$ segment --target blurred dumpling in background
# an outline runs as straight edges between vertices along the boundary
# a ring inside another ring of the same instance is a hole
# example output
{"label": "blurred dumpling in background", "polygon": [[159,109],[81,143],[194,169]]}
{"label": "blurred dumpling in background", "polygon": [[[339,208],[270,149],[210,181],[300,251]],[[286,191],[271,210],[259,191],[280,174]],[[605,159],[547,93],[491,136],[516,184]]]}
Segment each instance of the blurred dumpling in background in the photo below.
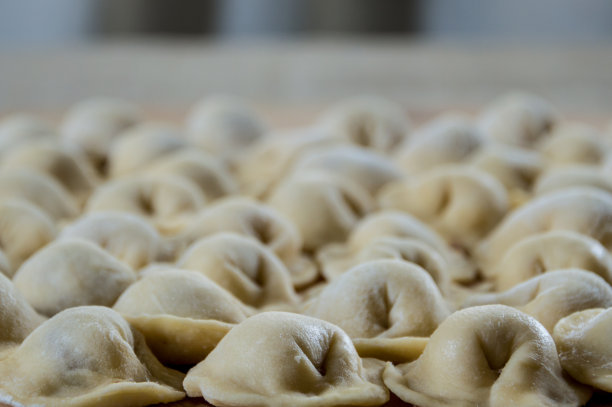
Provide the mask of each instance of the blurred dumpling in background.
{"label": "blurred dumpling in background", "polygon": [[551,166],[586,165],[596,166],[603,162],[610,150],[611,145],[603,133],[588,125],[576,122],[561,122],[554,129],[550,135],[538,148],[547,162]]}
{"label": "blurred dumpling in background", "polygon": [[563,189],[575,187],[588,186],[600,189],[607,192],[612,193],[612,179],[606,172],[596,167],[588,166],[575,166],[554,168],[543,173],[538,179],[534,187],[534,194],[541,195]]}
{"label": "blurred dumpling in background", "polygon": [[4,159],[9,152],[14,148],[20,145],[34,141],[53,140],[57,138],[56,131],[51,124],[40,118],[29,114],[15,114],[4,117],[0,122],[0,158]]}

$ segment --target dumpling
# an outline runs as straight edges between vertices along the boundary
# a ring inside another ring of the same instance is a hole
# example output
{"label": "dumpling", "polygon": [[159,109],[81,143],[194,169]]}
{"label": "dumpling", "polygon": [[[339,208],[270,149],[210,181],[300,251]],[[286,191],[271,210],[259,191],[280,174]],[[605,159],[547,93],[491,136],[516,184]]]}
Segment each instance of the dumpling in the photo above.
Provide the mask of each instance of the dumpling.
{"label": "dumpling", "polygon": [[413,216],[405,213],[394,211],[384,211],[382,212],[374,213],[364,218],[351,232],[346,244],[335,244],[329,245],[317,253],[317,258],[324,270],[329,262],[346,261],[351,259],[377,239],[383,237],[411,238],[416,239],[426,244],[441,254],[448,264],[448,271],[452,280],[459,281],[470,281],[477,275],[474,266],[458,252],[448,246],[438,234]]}
{"label": "dumpling", "polygon": [[77,238],[87,240],[98,245],[115,257],[128,265],[133,269],[137,270],[156,260],[160,257],[164,257],[166,248],[156,229],[149,224],[145,219],[133,214],[121,212],[94,212],[81,217],[63,228],[59,237],[61,239],[72,239]]}
{"label": "dumpling", "polygon": [[188,144],[182,137],[179,130],[170,124],[154,122],[144,122],[130,128],[118,136],[112,143],[109,149],[108,158],[108,175],[112,177],[117,177],[132,173],[145,167],[156,159],[164,156],[173,152],[187,148]]}
{"label": "dumpling", "polygon": [[353,146],[339,146],[306,152],[298,161],[292,169],[296,173],[315,170],[322,171],[348,179],[366,189],[370,194],[375,195],[381,187],[391,181],[399,179],[402,174],[386,157],[366,149]]}
{"label": "dumpling", "polygon": [[51,125],[41,118],[25,114],[17,114],[4,117],[0,123],[0,157],[4,158],[10,150],[22,144],[37,140],[47,140],[54,139],[56,135],[54,130]]}
{"label": "dumpling", "polygon": [[33,330],[44,321],[44,318],[37,313],[15,288],[10,280],[0,273],[0,354],[10,347],[20,344],[29,334]]}
{"label": "dumpling", "polygon": [[612,392],[612,347],[610,341],[612,330],[612,309],[597,308],[574,313],[560,320],[554,328],[553,335],[557,348],[562,367],[576,380],[600,390],[610,393]]}
{"label": "dumpling", "polygon": [[200,151],[190,150],[180,150],[173,153],[170,153],[158,159],[145,168],[146,173],[154,175],[174,175],[184,177],[198,186],[208,200],[214,200],[227,195],[232,195],[238,193],[238,187],[235,181],[228,171],[217,158]]}
{"label": "dumpling", "polygon": [[374,203],[372,198],[364,188],[348,179],[319,172],[306,172],[295,174],[280,184],[267,200],[269,205],[284,215],[295,224],[302,237],[305,251],[314,252],[330,243],[344,241],[353,227],[361,218],[374,209]]}
{"label": "dumpling", "polygon": [[577,165],[598,165],[603,161],[610,150],[610,143],[606,141],[605,135],[594,128],[582,123],[572,122],[562,122],[556,127],[548,138],[539,146],[539,150],[543,155],[549,165],[556,166]]}
{"label": "dumpling", "polygon": [[562,269],[548,272],[523,282],[501,293],[481,294],[473,296],[467,299],[463,306],[474,306],[488,304],[502,304],[511,306],[536,318],[551,333],[555,325],[560,319],[575,312],[591,308],[606,307],[612,306],[612,287],[599,276],[592,272],[579,269]]}
{"label": "dumpling", "polygon": [[558,230],[534,235],[521,240],[510,248],[487,276],[494,279],[497,290],[505,290],[531,278],[551,270],[570,268],[578,268],[594,272],[604,278],[608,283],[612,283],[612,255],[596,240],[587,236],[573,232]]}
{"label": "dumpling", "polygon": [[77,207],[71,196],[53,179],[48,176],[28,170],[5,170],[0,173],[0,201],[11,199],[22,199],[28,201],[39,208],[55,220],[75,217],[78,213]]}
{"label": "dumpling", "polygon": [[296,314],[276,312],[266,312],[251,317],[231,330],[205,359],[189,371],[183,383],[188,395],[192,397],[203,397],[212,404],[251,407],[309,406],[379,406],[389,399],[388,391],[380,383],[380,372],[365,368],[349,338],[340,328],[321,320]]}
{"label": "dumpling", "polygon": [[328,110],[319,120],[319,126],[342,140],[383,152],[390,152],[402,143],[407,135],[410,127],[409,119],[400,106],[387,100],[371,96],[363,96],[340,102]]}
{"label": "dumpling", "polygon": [[429,337],[437,327],[449,314],[449,309],[434,281],[428,273],[417,265],[397,260],[377,260],[360,264],[343,274],[324,288],[319,295],[307,304],[304,310],[305,314],[331,322],[346,332],[355,342],[356,347],[361,356],[366,357],[390,358],[395,361],[403,361],[414,359],[422,350],[423,338]]}
{"label": "dumpling", "polygon": [[589,399],[591,391],[564,378],[553,340],[546,330],[534,319],[512,308],[498,305],[471,308],[456,312],[447,318],[432,335],[423,353],[416,361],[396,366],[388,364],[384,372],[384,383],[390,390],[404,401],[418,406],[437,407],[455,406],[468,407],[477,406],[500,407],[510,406],[533,407],[580,407]]}
{"label": "dumpling", "polygon": [[181,177],[169,175],[163,176],[142,175],[122,178],[111,181],[96,190],[87,202],[86,212],[119,211],[136,214],[151,220],[158,230],[164,234],[175,234],[179,232],[189,223],[192,216],[205,205],[205,198],[195,184]]}
{"label": "dumpling", "polygon": [[305,128],[270,134],[257,143],[249,153],[239,162],[236,171],[240,186],[240,190],[247,195],[262,199],[268,196],[275,186],[283,180],[297,160],[308,152],[347,144],[333,137],[329,133],[317,128]]}
{"label": "dumpling", "polygon": [[163,362],[177,365],[198,363],[207,355],[233,326],[247,318],[250,313],[235,297],[201,274],[191,271],[176,269],[148,272],[140,279],[129,287],[118,299],[113,308],[120,313],[136,328],[144,334],[148,345],[156,356]]}
{"label": "dumpling", "polygon": [[85,240],[75,239],[73,240],[62,240],[49,244],[29,258],[18,270],[13,279],[15,286],[32,306],[39,312],[49,316],[57,313],[64,309],[81,305],[100,305],[111,306],[119,296],[136,278],[135,273],[127,266],[99,247]]}
{"label": "dumpling", "polygon": [[447,239],[450,243],[467,249],[471,248],[499,222],[508,209],[508,199],[506,191],[496,179],[484,172],[466,167],[446,167],[419,175],[404,181],[391,183],[381,190],[378,198],[381,208],[408,212],[431,226]]}
{"label": "dumpling", "polygon": [[142,120],[142,113],[137,107],[125,101],[105,98],[85,100],[75,105],[66,113],[63,121],[61,131],[62,140],[68,144],[76,146],[90,158],[95,167],[103,172],[106,162],[107,154],[113,140],[126,129],[133,126]]}
{"label": "dumpling", "polygon": [[2,160],[2,169],[29,169],[52,177],[68,191],[79,203],[83,203],[97,184],[97,178],[94,170],[86,160],[77,153],[55,144],[46,141],[24,144],[14,150]]}
{"label": "dumpling", "polygon": [[496,101],[481,114],[479,120],[479,127],[487,137],[502,143],[522,147],[532,147],[536,145],[549,135],[558,120],[557,114],[548,102],[534,95],[516,92],[506,95]]}
{"label": "dumpling", "polygon": [[113,406],[124,407],[143,406],[180,400],[185,397],[181,387],[182,373],[166,368],[152,355],[140,333],[136,331],[116,312],[108,308],[91,306],[73,308],[62,312],[41,325],[29,335],[21,345],[0,361],[0,401],[18,405],[42,405],[52,407],[96,407]]}
{"label": "dumpling", "polygon": [[285,264],[291,273],[292,280],[296,286],[307,285],[318,277],[318,271],[308,259],[301,255],[302,247],[302,239],[295,226],[281,214],[269,206],[246,197],[233,197],[221,200],[207,207],[191,220],[190,224],[178,238],[176,245],[185,247],[199,239],[220,232],[231,232],[255,238],[274,252]]}
{"label": "dumpling", "polygon": [[10,278],[24,261],[42,247],[51,242],[55,237],[57,232],[53,221],[43,212],[35,206],[26,201],[14,199],[16,200],[5,200],[0,202],[0,246],[7,258],[11,268],[5,271]]}
{"label": "dumpling", "polygon": [[426,124],[423,128],[416,130],[403,147],[395,154],[394,159],[403,170],[410,174],[431,170],[443,165],[458,164],[466,161],[480,150],[487,142],[477,128],[468,118],[457,115],[443,115]]}
{"label": "dumpling", "polygon": [[246,304],[256,307],[262,307],[268,305],[294,304],[297,300],[291,281],[290,274],[278,257],[262,244],[254,239],[233,233],[219,233],[197,241],[181,256],[176,265],[185,269],[195,270],[203,274],[230,292]]}
{"label": "dumpling", "polygon": [[612,193],[612,181],[607,173],[596,167],[582,166],[570,166],[564,167],[556,168],[546,172],[539,177],[534,187],[534,194],[540,195],[564,189],[575,187],[588,186],[600,189],[607,192]]}
{"label": "dumpling", "polygon": [[483,269],[490,269],[506,252],[512,245],[525,238],[535,234],[555,230],[568,230],[587,235],[597,240],[608,249],[612,248],[612,194],[590,187],[576,187],[546,194],[533,200],[521,207],[508,214],[502,221],[481,243],[476,252],[477,259]]}
{"label": "dumpling", "polygon": [[202,100],[195,105],[187,117],[186,126],[189,140],[195,145],[219,157],[226,159],[236,159],[262,137],[266,130],[264,125],[254,112],[239,100],[228,96],[213,96]]}

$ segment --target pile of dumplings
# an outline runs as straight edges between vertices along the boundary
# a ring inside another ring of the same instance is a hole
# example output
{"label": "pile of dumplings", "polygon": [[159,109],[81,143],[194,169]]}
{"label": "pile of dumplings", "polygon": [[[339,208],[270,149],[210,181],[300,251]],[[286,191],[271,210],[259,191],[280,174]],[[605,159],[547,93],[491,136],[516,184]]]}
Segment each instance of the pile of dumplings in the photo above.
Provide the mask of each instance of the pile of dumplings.
{"label": "pile of dumplings", "polygon": [[215,406],[291,406],[302,407],[408,405],[423,407],[464,406],[578,407],[612,390],[612,132],[563,118],[548,102],[530,94],[512,93],[493,102],[477,115],[450,112],[414,126],[400,106],[378,97],[355,97],[330,108],[308,126],[274,131],[243,102],[227,96],[210,97],[195,105],[182,124],[149,120],[140,108],[122,100],[96,99],[76,104],[55,124],[30,115],[8,115],[0,121],[0,404],[15,406],[146,406],[195,398]]}

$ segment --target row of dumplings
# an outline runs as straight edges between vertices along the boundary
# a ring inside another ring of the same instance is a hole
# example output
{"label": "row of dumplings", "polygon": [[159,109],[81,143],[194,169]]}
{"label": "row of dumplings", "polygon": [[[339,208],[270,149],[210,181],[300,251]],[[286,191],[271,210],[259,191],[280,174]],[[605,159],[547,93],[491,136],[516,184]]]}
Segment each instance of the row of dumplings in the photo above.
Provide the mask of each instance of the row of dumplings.
{"label": "row of dumplings", "polygon": [[381,405],[389,399],[389,390],[404,401],[421,406],[474,405],[583,405],[595,389],[612,391],[607,364],[612,358],[612,349],[604,342],[612,299],[612,239],[612,185],[607,179],[609,141],[593,127],[564,121],[544,100],[523,94],[501,98],[474,121],[466,116],[444,115],[414,130],[399,107],[374,97],[351,100],[331,109],[313,127],[270,133],[254,113],[231,98],[211,98],[194,107],[183,130],[174,125],[144,121],[141,111],[123,102],[100,100],[80,103],[67,114],[58,130],[33,117],[15,116],[0,122],[0,333],[0,401],[16,405],[146,405],[202,396],[214,405]]}

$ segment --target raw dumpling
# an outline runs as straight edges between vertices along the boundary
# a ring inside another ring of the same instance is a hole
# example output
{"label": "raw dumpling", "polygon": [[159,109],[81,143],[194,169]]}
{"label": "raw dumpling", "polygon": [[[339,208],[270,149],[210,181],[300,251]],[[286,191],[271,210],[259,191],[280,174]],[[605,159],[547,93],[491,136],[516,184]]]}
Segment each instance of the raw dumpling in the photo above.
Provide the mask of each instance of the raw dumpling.
{"label": "raw dumpling", "polygon": [[136,328],[144,334],[148,345],[156,356],[163,362],[177,365],[186,364],[195,364],[203,360],[229,330],[248,316],[249,312],[235,297],[201,274],[191,271],[176,269],[146,272],[142,278],[128,288],[119,298],[113,308],[119,312]]}
{"label": "raw dumpling", "polygon": [[306,285],[316,279],[319,271],[301,254],[302,248],[302,240],[295,226],[276,210],[249,198],[236,197],[221,200],[208,207],[197,215],[179,238],[179,246],[187,246],[199,239],[220,232],[231,232],[255,238],[274,252],[285,264],[291,273],[292,280],[296,286]]}
{"label": "raw dumpling", "polygon": [[564,318],[559,321],[554,328],[553,335],[557,348],[562,366],[574,379],[600,390],[610,393],[612,392],[612,348],[610,340],[612,333],[612,309],[604,309],[598,308],[578,312]]}
{"label": "raw dumpling", "polygon": [[610,148],[610,144],[606,140],[605,136],[595,129],[585,124],[573,122],[568,122],[559,124],[539,148],[549,165],[558,166],[574,165],[578,164],[585,165],[598,165],[604,160]]}
{"label": "raw dumpling", "polygon": [[119,296],[136,278],[135,273],[127,266],[99,247],[85,240],[75,239],[73,240],[62,240],[49,244],[29,258],[19,269],[13,279],[15,286],[32,306],[39,312],[49,316],[57,313],[64,309],[81,305],[100,305],[111,306]]}
{"label": "raw dumpling", "polygon": [[111,144],[108,156],[108,176],[115,177],[132,173],[145,167],[156,159],[181,149],[187,148],[188,144],[182,137],[178,129],[169,124],[152,122],[145,122],[132,127],[123,133]]}
{"label": "raw dumpling", "polygon": [[609,175],[600,169],[595,167],[585,166],[571,166],[556,168],[541,175],[534,188],[535,195],[541,195],[555,191],[575,187],[588,186],[600,189],[607,192],[612,193],[612,180]]}
{"label": "raw dumpling", "polygon": [[77,238],[87,240],[96,244],[123,262],[129,265],[132,269],[137,270],[156,260],[158,256],[163,257],[165,248],[157,231],[145,220],[137,215],[121,212],[96,212],[85,215],[63,229],[59,237],[63,239],[70,239]]}
{"label": "raw dumpling", "polygon": [[121,100],[100,98],[82,101],[71,108],[64,118],[61,131],[62,138],[66,143],[77,146],[90,158],[97,169],[104,170],[107,154],[113,140],[126,129],[133,126],[142,120],[142,114],[136,106]]}
{"label": "raw dumpling", "polygon": [[187,118],[186,126],[189,140],[195,145],[213,154],[218,157],[232,159],[237,158],[262,137],[266,130],[264,125],[253,111],[239,100],[225,96],[215,96],[204,99],[196,104]]}
{"label": "raw dumpling", "polygon": [[0,173],[0,201],[11,199],[22,199],[28,201],[39,208],[55,220],[75,217],[78,213],[78,209],[74,201],[64,189],[55,180],[48,176],[29,170],[5,170]]}
{"label": "raw dumpling", "polygon": [[43,317],[37,314],[35,310],[28,303],[15,288],[10,280],[0,273],[0,353],[13,346],[21,343],[29,334],[33,330],[44,321]]}
{"label": "raw dumpling", "polygon": [[490,269],[506,252],[513,245],[525,238],[535,234],[555,230],[568,230],[587,235],[597,240],[608,249],[612,249],[612,194],[590,187],[576,187],[546,194],[531,201],[523,206],[508,214],[504,219],[479,246],[476,255],[483,269]]}
{"label": "raw dumpling", "polygon": [[381,187],[388,183],[401,177],[401,172],[384,156],[367,149],[354,146],[341,146],[315,150],[304,154],[294,167],[294,172],[300,172],[312,170],[317,170],[322,171],[348,179],[366,189],[370,194],[375,195]]}
{"label": "raw dumpling", "polygon": [[496,179],[484,172],[466,167],[446,167],[419,175],[404,181],[389,184],[379,193],[379,202],[382,208],[408,212],[433,227],[453,245],[470,249],[499,222],[508,209],[508,199],[506,191]]}
{"label": "raw dumpling", "polygon": [[512,308],[499,305],[492,305],[472,308],[456,312],[446,319],[433,334],[420,357],[416,361],[396,366],[388,364],[384,372],[384,383],[390,390],[404,401],[418,406],[437,407],[471,407],[475,406],[498,407],[514,406],[529,407],[580,407],[587,401],[591,393],[588,389],[565,379],[552,338],[536,320]]}
{"label": "raw dumpling", "polygon": [[95,171],[86,160],[77,153],[68,150],[56,144],[47,141],[24,144],[14,150],[2,160],[2,169],[29,169],[52,177],[68,191],[79,203],[83,203],[95,187],[97,182]]}
{"label": "raw dumpling", "polygon": [[395,155],[395,160],[401,168],[410,174],[428,171],[443,165],[456,164],[466,161],[485,145],[485,140],[479,130],[466,117],[455,115],[445,115],[435,119],[414,133],[405,145]]}
{"label": "raw dumpling", "polygon": [[177,262],[178,266],[185,269],[195,270],[205,275],[230,292],[246,304],[256,307],[268,305],[293,304],[297,299],[291,281],[290,274],[278,257],[262,244],[256,240],[251,238],[232,233],[219,233],[199,240],[190,247]]}
{"label": "raw dumpling", "polygon": [[495,280],[496,290],[506,290],[520,283],[550,270],[569,268],[578,268],[594,272],[604,278],[608,283],[612,283],[612,255],[596,240],[584,235],[568,231],[553,231],[531,236],[520,241],[511,247],[493,269],[489,276]]}
{"label": "raw dumpling", "polygon": [[231,330],[205,359],[189,371],[183,385],[190,397],[203,397],[212,404],[251,407],[309,406],[379,406],[389,399],[388,391],[380,383],[380,372],[366,370],[349,337],[339,328],[327,322],[296,314],[276,312],[267,312],[253,316]]}
{"label": "raw dumpling", "polygon": [[241,191],[246,194],[261,199],[267,197],[274,188],[290,171],[295,162],[309,151],[320,150],[330,147],[347,144],[333,137],[329,133],[315,128],[307,128],[271,134],[267,136],[254,146],[253,150],[238,163],[237,174]]}
{"label": "raw dumpling", "polygon": [[606,307],[612,306],[612,289],[609,284],[595,273],[579,269],[562,269],[548,272],[519,284],[508,290],[500,293],[474,295],[465,302],[463,306],[471,306],[489,304],[502,304],[514,307],[534,317],[551,333],[555,325],[560,319],[575,312],[591,308]]}
{"label": "raw dumpling", "polygon": [[190,150],[181,150],[164,156],[155,161],[144,170],[149,174],[156,175],[174,175],[184,177],[198,186],[208,200],[214,200],[224,196],[236,194],[238,190],[236,183],[228,171],[217,158],[200,151]]}
{"label": "raw dumpling", "polygon": [[269,205],[276,209],[296,225],[302,237],[305,251],[314,252],[331,242],[340,242],[344,241],[353,227],[361,218],[374,209],[374,201],[364,188],[348,179],[321,172],[305,172],[293,175],[280,184],[268,199]]}
{"label": "raw dumpling", "polygon": [[151,220],[161,233],[168,234],[175,234],[179,232],[189,223],[192,216],[204,206],[205,198],[196,185],[182,177],[169,175],[163,176],[142,175],[117,179],[109,182],[96,190],[87,202],[86,208],[88,212],[113,211],[120,211],[136,214]]}
{"label": "raw dumpling", "polygon": [[[403,361],[414,359],[422,351],[423,338],[429,337],[437,327],[449,314],[449,310],[436,284],[427,272],[417,265],[397,260],[376,260],[359,265],[343,274],[324,288],[316,298],[307,304],[304,313],[311,316],[328,321],[340,327],[354,340],[361,339],[355,344],[360,355],[369,357],[390,358],[395,361]],[[367,350],[366,354],[361,352]]]}
{"label": "raw dumpling", "polygon": [[4,117],[0,123],[0,155],[3,159],[9,151],[22,144],[37,140],[47,140],[55,138],[55,132],[51,125],[45,121],[37,117],[25,114],[17,114]]}
{"label": "raw dumpling", "polygon": [[369,96],[365,96],[343,101],[327,111],[320,120],[320,126],[334,136],[358,145],[374,149],[383,152],[390,152],[402,143],[407,135],[410,127],[408,118],[400,106],[387,100]]}
{"label": "raw dumpling", "polygon": [[372,214],[364,218],[352,231],[346,244],[332,244],[317,253],[317,259],[322,265],[324,269],[329,262],[346,261],[351,259],[377,239],[383,237],[411,238],[419,240],[429,246],[442,255],[448,265],[448,271],[451,279],[458,281],[471,281],[476,275],[475,268],[459,253],[450,248],[438,234],[420,221],[408,214],[395,211],[385,211]]}
{"label": "raw dumpling", "polygon": [[7,275],[11,277],[24,261],[41,248],[53,240],[56,234],[56,229],[52,220],[43,212],[35,206],[26,201],[14,199],[16,200],[5,200],[0,202],[0,245],[10,264],[10,268]]}
{"label": "raw dumpling", "polygon": [[532,147],[536,145],[549,135],[558,120],[557,115],[550,104],[546,101],[534,95],[519,93],[512,93],[497,100],[480,115],[479,126],[485,136],[502,143],[522,147]]}
{"label": "raw dumpling", "polygon": [[181,387],[182,373],[166,368],[152,355],[140,333],[136,331],[116,312],[108,308],[91,306],[73,308],[62,312],[41,325],[29,335],[21,345],[0,361],[0,401],[18,405],[58,407],[133,407],[175,401],[185,397]]}

